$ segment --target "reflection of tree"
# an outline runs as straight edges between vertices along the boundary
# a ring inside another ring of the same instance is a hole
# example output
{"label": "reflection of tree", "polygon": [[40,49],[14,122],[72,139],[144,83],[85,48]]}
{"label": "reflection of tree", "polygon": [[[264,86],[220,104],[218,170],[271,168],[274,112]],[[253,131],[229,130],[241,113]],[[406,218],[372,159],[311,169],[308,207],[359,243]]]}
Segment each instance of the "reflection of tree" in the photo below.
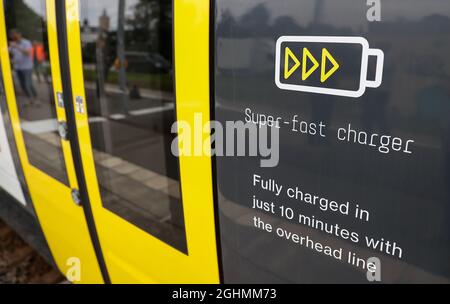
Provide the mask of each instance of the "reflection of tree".
{"label": "reflection of tree", "polygon": [[270,14],[265,4],[259,4],[247,12],[242,15],[239,21],[241,27],[244,33],[251,33],[251,35],[260,36],[264,36],[269,33],[268,29],[269,29]]}
{"label": "reflection of tree", "polygon": [[127,23],[131,29],[129,33],[130,44],[134,46],[134,48],[138,49],[142,49],[141,44],[148,45],[148,44],[153,45],[156,43],[155,38],[150,29],[153,26],[158,15],[159,6],[158,1],[154,0],[140,0],[135,6],[133,10],[133,16],[128,18],[127,19]]}
{"label": "reflection of tree", "polygon": [[283,35],[299,35],[302,31],[302,29],[291,16],[281,16],[275,20],[273,26],[273,30],[276,34],[280,36]]}
{"label": "reflection of tree", "polygon": [[237,22],[232,13],[231,13],[228,9],[223,12],[221,16],[221,20],[218,24],[217,27],[217,31],[223,35],[220,36],[225,37],[235,37],[240,33],[234,33],[233,30],[237,28]]}
{"label": "reflection of tree", "polygon": [[274,36],[278,37],[282,35],[301,35],[307,32],[313,31],[317,35],[323,33],[326,35],[339,35],[352,32],[351,28],[338,28],[321,21],[320,18],[323,7],[323,1],[317,1],[314,12],[315,20],[305,27],[300,26],[295,18],[290,15],[279,16],[272,21],[271,20],[270,10],[267,8],[265,3],[259,4],[251,8],[238,18],[230,10],[226,9],[221,13],[219,22],[217,26],[217,32],[220,37],[246,38],[255,37],[270,37]]}
{"label": "reflection of tree", "polygon": [[[47,31],[43,16],[41,16],[27,5],[23,0],[16,0],[12,1],[4,1],[5,15],[5,21],[8,29],[17,28],[23,35],[25,39],[32,40],[42,41],[46,36],[45,32]],[[46,6],[42,3],[41,8]]]}
{"label": "reflection of tree", "polygon": [[369,32],[374,33],[379,33],[381,34],[386,32],[393,33],[400,33],[403,35],[407,34],[412,35],[424,34],[426,35],[431,33],[436,34],[450,34],[450,19],[448,16],[437,14],[432,15],[428,15],[421,19],[412,21],[413,20],[407,20],[401,19],[389,22],[373,22],[369,24]]}
{"label": "reflection of tree", "polygon": [[127,50],[137,50],[141,51],[145,50],[152,53],[158,53],[160,54],[169,61],[172,61],[172,43],[171,39],[172,25],[172,1],[168,0],[141,0],[134,6],[132,16],[126,19],[127,28],[129,28],[127,40]]}

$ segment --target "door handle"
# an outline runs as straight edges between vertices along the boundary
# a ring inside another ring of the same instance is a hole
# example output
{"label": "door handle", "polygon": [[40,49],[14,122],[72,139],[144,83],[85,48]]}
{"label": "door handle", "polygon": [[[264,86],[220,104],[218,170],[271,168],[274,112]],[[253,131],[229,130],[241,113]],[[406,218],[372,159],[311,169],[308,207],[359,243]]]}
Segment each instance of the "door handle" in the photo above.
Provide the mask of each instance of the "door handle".
{"label": "door handle", "polygon": [[67,140],[65,141],[69,140],[69,133],[68,129],[67,122],[63,121],[58,121],[58,125],[57,127],[59,136],[62,138],[60,139]]}
{"label": "door handle", "polygon": [[81,199],[80,194],[78,189],[72,189],[71,192],[72,199],[74,203],[78,206],[81,206]]}

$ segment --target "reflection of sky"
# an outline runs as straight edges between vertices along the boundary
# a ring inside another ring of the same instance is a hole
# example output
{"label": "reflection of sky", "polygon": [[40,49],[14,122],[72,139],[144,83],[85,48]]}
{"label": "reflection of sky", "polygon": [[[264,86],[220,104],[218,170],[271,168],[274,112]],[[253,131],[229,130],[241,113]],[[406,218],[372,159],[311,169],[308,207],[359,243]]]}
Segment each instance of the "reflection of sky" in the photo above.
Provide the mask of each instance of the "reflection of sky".
{"label": "reflection of sky", "polygon": [[[94,0],[96,1],[88,0],[80,0],[81,6],[81,10],[80,15],[81,21],[88,20],[90,26],[98,26],[99,16],[103,15],[103,11],[106,11],[106,13],[110,18],[110,29],[115,30],[117,27],[118,10],[119,2],[118,0]],[[126,12],[126,16],[132,13],[134,7],[140,0],[125,0]]]}
{"label": "reflection of sky", "polygon": [[46,15],[45,12],[45,1],[43,0],[38,1],[34,0],[24,0],[24,3],[37,14],[43,17]]}
{"label": "reflection of sky", "polygon": [[[382,21],[392,21],[406,15],[419,19],[429,15],[436,14],[450,16],[450,12],[448,9],[448,0],[432,0],[433,5],[430,5],[430,1],[418,0],[408,0],[386,1],[380,0],[382,9]],[[367,23],[365,15],[361,16],[360,11],[361,5],[366,6],[366,0],[323,0],[323,10],[321,16],[322,23],[328,23],[337,26],[351,26],[356,27],[361,26],[361,22]],[[265,4],[271,14],[271,23],[275,19],[281,16],[290,16],[294,18],[300,26],[304,26],[309,23],[314,15],[315,4],[320,0],[295,0],[272,1],[258,1]],[[110,25],[111,29],[117,29],[118,8],[119,0],[81,0],[81,20],[88,19],[90,26],[97,26],[99,18],[105,9],[110,19]],[[246,12],[255,5],[256,1],[230,0],[221,0],[226,2],[226,7],[231,9],[232,13],[239,16]],[[24,0],[24,3],[41,16],[45,15],[45,9],[44,0]],[[126,8],[126,15],[131,14],[134,6],[141,0],[125,0]],[[300,1],[303,3],[303,10],[293,12],[291,8],[293,3],[297,3]],[[355,7],[355,13],[348,12],[351,7]]]}
{"label": "reflection of sky", "polygon": [[[80,3],[81,3],[80,8],[81,12],[80,16],[82,20],[88,19],[90,26],[98,26],[99,17],[102,15],[104,10],[110,18],[110,29],[116,29],[117,25],[118,10],[119,0],[94,0],[96,1],[88,0],[81,0]],[[37,1],[35,0],[24,0],[24,3],[39,15],[44,16],[45,14],[45,4],[44,0]],[[133,7],[141,0],[125,0],[126,10],[126,15],[130,15],[133,11]]]}
{"label": "reflection of sky", "polygon": [[[381,0],[382,21],[392,21],[397,20],[402,16],[407,16],[418,19],[433,14],[438,14],[450,16],[450,12],[448,9],[449,0],[398,0],[394,1],[388,0]],[[333,24],[335,26],[356,27],[361,26],[361,22],[367,23],[366,16],[360,14],[361,6],[368,7],[365,0],[323,0],[323,10],[321,16],[321,23]],[[281,16],[290,16],[294,18],[300,26],[304,26],[311,22],[314,15],[315,4],[320,0],[283,0],[271,1],[267,0],[265,1],[259,1],[256,3],[264,3],[271,15],[271,23],[275,19]],[[227,4],[223,7],[231,8],[231,12],[238,17],[247,11],[255,5],[256,1],[230,0],[221,0]],[[292,11],[293,4],[299,3],[301,1],[303,9],[298,11]],[[353,7],[356,12],[348,12]]]}

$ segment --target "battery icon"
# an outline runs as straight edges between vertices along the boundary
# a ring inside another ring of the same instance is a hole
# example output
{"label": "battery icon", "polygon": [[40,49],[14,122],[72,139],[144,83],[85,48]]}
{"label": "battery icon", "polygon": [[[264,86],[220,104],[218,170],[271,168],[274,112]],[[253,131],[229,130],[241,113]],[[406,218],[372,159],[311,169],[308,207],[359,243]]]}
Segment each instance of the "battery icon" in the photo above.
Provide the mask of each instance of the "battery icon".
{"label": "battery icon", "polygon": [[[281,36],[276,42],[275,82],[278,88],[288,90],[349,97],[357,98],[362,96],[368,88],[376,88],[381,85],[383,77],[384,54],[382,50],[369,48],[369,43],[364,37],[314,36]],[[370,56],[377,60],[374,71],[370,73],[373,79],[369,79],[369,60]]]}

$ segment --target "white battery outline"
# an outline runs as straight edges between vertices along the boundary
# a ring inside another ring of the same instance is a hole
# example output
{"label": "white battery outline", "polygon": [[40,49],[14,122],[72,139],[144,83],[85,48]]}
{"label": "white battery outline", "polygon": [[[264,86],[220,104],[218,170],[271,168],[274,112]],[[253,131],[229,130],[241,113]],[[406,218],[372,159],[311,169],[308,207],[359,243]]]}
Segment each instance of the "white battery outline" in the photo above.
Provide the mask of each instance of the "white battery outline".
{"label": "white battery outline", "polygon": [[[363,37],[339,36],[282,36],[277,39],[276,45],[275,64],[275,83],[279,89],[314,93],[332,95],[356,98],[361,97],[365,92],[367,88],[376,88],[380,86],[383,78],[384,58],[384,52],[380,49],[373,49],[369,48],[369,42]],[[362,47],[362,53],[360,79],[359,90],[351,90],[327,88],[303,85],[281,83],[280,76],[281,44],[285,42],[321,43],[331,43],[360,44]],[[369,55],[377,58],[375,74],[375,80],[367,80],[368,62]]]}

